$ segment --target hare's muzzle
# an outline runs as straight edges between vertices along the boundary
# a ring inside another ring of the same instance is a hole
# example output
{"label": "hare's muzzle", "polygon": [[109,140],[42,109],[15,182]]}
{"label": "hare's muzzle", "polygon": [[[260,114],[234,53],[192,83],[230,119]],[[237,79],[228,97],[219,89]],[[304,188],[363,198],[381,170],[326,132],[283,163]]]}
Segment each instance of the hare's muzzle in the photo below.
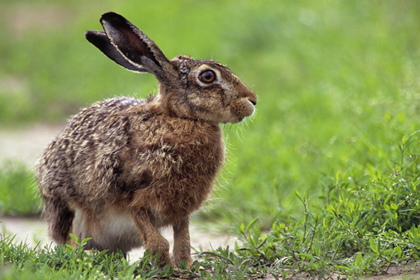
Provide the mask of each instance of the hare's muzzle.
{"label": "hare's muzzle", "polygon": [[237,99],[231,106],[231,111],[233,115],[233,116],[237,116],[235,121],[229,121],[232,123],[241,122],[244,118],[249,116],[253,114],[255,110],[255,106],[257,102],[257,100],[255,95],[251,90],[247,95],[242,97],[242,98]]}

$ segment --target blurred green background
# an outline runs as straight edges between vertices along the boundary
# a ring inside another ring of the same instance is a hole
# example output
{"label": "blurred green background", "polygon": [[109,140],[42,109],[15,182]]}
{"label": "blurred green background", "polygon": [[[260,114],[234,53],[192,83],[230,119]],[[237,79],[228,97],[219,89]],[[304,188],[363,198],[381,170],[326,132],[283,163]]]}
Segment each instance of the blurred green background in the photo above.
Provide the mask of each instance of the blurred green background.
{"label": "blurred green background", "polygon": [[[200,59],[211,58],[229,66],[258,96],[257,113],[239,125],[224,125],[228,155],[226,166],[220,177],[213,198],[201,213],[200,218],[236,223],[245,222],[259,216],[262,227],[269,227],[273,221],[297,213],[295,189],[315,199],[325,194],[325,180],[344,174],[352,177],[391,172],[393,163],[399,159],[399,144],[403,138],[420,128],[420,2],[407,0],[337,1],[330,0],[312,1],[186,1],[122,1],[2,0],[0,12],[0,125],[5,129],[37,123],[63,123],[67,118],[93,102],[115,96],[125,95],[143,98],[156,91],[156,80],[152,75],[131,73],[119,67],[86,41],[83,35],[87,29],[102,29],[98,21],[101,13],[115,11],[125,16],[153,39],[169,58],[184,54]],[[22,172],[20,164],[19,171],[2,171],[1,189],[13,188],[4,174]]]}

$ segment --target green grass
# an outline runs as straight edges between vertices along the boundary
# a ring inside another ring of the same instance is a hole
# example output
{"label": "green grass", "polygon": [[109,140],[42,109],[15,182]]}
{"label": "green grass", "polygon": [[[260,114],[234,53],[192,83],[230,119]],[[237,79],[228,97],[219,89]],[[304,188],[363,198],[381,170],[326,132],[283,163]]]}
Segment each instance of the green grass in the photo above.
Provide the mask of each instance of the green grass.
{"label": "green grass", "polygon": [[[224,125],[228,154],[228,159],[213,198],[199,214],[198,219],[219,225],[227,231],[232,230],[246,241],[242,246],[202,254],[194,273],[204,278],[255,277],[261,274],[290,275],[305,272],[315,275],[329,275],[334,272],[354,276],[385,271],[390,265],[416,262],[419,258],[420,193],[419,189],[420,121],[420,36],[420,4],[415,1],[280,1],[159,1],[89,2],[45,1],[5,1],[0,12],[0,35],[8,40],[0,40],[0,118],[2,127],[39,122],[60,122],[92,102],[118,95],[145,97],[156,90],[156,80],[150,75],[138,75],[125,71],[107,59],[82,37],[86,29],[101,29],[98,20],[101,13],[112,10],[123,14],[155,40],[169,57],[184,53],[196,58],[213,58],[227,65],[258,94],[256,116],[240,125]],[[34,193],[30,170],[17,166],[2,169],[0,173],[0,213],[29,213],[38,211],[39,200],[21,195]],[[11,278],[17,271],[28,278],[34,270],[57,278],[94,278],[99,275],[93,268],[51,264],[37,261],[49,255],[53,259],[61,255],[51,247],[48,251],[33,251],[21,257],[22,265],[13,265],[1,276]],[[149,267],[145,270],[123,263],[112,271],[98,269],[107,277],[128,278],[132,276],[167,272]],[[6,247],[17,252],[33,249],[19,247],[10,241]],[[69,262],[90,256],[70,257],[74,252],[67,248]],[[114,263],[101,254],[100,261]],[[1,261],[4,265],[19,258]],[[98,267],[92,258],[92,267]]]}
{"label": "green grass", "polygon": [[0,171],[0,215],[31,215],[38,214],[41,210],[39,197],[36,193],[34,176],[33,171],[28,169],[23,163],[13,162],[6,162],[2,164]]}

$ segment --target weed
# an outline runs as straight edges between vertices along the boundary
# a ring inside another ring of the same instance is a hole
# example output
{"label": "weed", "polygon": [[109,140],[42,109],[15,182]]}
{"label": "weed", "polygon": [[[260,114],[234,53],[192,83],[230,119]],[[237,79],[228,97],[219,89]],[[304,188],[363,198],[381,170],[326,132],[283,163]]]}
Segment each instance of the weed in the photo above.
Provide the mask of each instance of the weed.
{"label": "weed", "polygon": [[[419,207],[420,195],[417,190],[420,185],[419,174],[420,161],[418,156],[420,133],[416,132],[407,137],[403,137],[400,147],[400,158],[387,174],[373,173],[364,175],[360,178],[338,175],[328,183],[324,183],[325,194],[319,197],[325,204],[314,209],[307,194],[303,195],[295,190],[295,194],[302,206],[302,215],[291,222],[275,222],[268,233],[262,233],[255,218],[248,225],[242,224],[235,230],[242,243],[232,250],[228,248],[220,248],[213,252],[200,253],[213,263],[224,264],[226,274],[233,267],[243,271],[245,276],[252,278],[252,272],[271,274],[276,277],[290,277],[304,273],[319,277],[337,274],[358,276],[375,273],[385,273],[390,266],[395,264],[399,265],[420,260],[420,242]],[[245,269],[242,264],[249,268]]]}

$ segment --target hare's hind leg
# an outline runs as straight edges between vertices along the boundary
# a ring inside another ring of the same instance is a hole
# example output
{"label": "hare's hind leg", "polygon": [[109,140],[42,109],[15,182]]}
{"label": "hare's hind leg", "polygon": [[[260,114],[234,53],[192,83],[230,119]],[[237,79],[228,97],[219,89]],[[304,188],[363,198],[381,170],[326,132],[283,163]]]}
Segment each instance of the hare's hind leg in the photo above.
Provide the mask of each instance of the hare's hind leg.
{"label": "hare's hind leg", "polygon": [[58,244],[64,244],[70,240],[69,232],[70,233],[74,217],[74,212],[70,208],[66,201],[60,199],[42,196],[44,203],[44,215],[49,225],[49,233],[52,239]]}

